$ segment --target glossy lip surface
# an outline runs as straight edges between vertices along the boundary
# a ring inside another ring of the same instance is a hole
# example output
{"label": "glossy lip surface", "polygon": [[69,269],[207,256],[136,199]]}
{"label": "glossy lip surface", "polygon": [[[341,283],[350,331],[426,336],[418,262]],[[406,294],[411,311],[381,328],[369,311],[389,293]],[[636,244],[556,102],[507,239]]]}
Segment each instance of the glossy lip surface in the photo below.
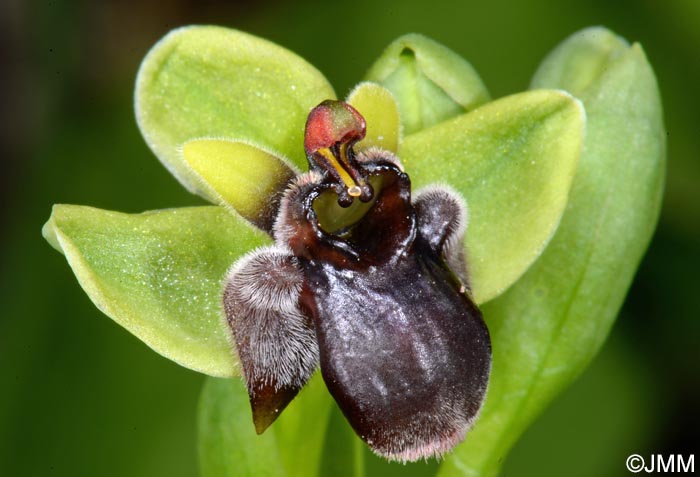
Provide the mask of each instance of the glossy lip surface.
{"label": "glossy lip surface", "polygon": [[[307,153],[311,171],[296,178],[285,191],[274,226],[275,246],[251,253],[234,266],[227,281],[224,303],[245,375],[257,432],[263,432],[303,387],[318,364],[330,392],[357,434],[378,454],[392,460],[409,461],[441,455],[462,440],[484,401],[492,357],[489,334],[480,312],[470,297],[463,254],[453,243],[461,243],[466,215],[461,197],[446,189],[435,186],[412,200],[410,179],[391,152],[371,149],[356,156],[351,146],[364,131],[364,121],[357,121],[357,111],[338,101],[324,101],[308,116],[307,143],[319,144],[319,130],[324,134],[322,148]],[[347,183],[359,177],[368,186],[371,179],[376,186],[368,201],[354,202]],[[319,217],[345,210],[349,213],[325,230]],[[322,198],[333,198],[337,194],[337,208],[319,204],[320,215],[314,206]]]}

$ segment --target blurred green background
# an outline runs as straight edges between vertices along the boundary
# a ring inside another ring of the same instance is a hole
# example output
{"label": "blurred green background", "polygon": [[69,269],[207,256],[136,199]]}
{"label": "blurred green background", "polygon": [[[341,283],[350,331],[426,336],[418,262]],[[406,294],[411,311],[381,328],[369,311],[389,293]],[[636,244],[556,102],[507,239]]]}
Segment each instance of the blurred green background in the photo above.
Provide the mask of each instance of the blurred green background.
{"label": "blurred green background", "polygon": [[4,0],[0,5],[0,139],[4,150],[0,158],[0,371],[0,476],[193,476],[197,474],[195,408],[203,378],[160,357],[100,313],[81,290],[64,259],[41,238],[40,229],[54,203],[73,203],[129,212],[202,203],[183,190],[150,153],[136,128],[132,108],[133,81],[140,61],[152,44],[173,27],[194,23],[211,23],[234,27],[272,40],[302,55],[326,74],[343,97],[390,40],[406,32],[422,32],[460,53],[476,66],[495,98],[525,89],[540,60],[566,36],[588,25],[604,25],[644,47],[660,83],[668,135],[668,182],[659,227],[608,343],[590,368],[543,414],[513,450],[503,469],[503,476],[623,476],[628,454],[691,453],[698,449],[700,420],[700,149],[700,4],[697,0],[647,1],[580,1],[532,0],[528,2],[434,0],[313,2],[253,1],[219,3],[211,1],[36,1]]}

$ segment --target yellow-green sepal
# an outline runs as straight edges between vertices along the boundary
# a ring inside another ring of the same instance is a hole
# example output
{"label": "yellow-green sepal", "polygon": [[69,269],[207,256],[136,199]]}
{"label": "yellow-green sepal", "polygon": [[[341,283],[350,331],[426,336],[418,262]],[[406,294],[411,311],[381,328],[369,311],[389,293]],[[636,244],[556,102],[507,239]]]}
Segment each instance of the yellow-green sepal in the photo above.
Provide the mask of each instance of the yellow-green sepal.
{"label": "yellow-green sepal", "polygon": [[286,157],[298,168],[306,168],[306,161],[303,149],[303,127],[309,110],[323,100],[336,97],[333,89],[319,71],[294,53],[271,42],[236,30],[212,26],[191,26],[172,31],[154,46],[143,61],[136,80],[135,105],[138,124],[148,144],[156,155],[185,187],[213,202],[217,200],[201,184],[184,163],[179,148],[188,140],[204,137],[243,138]]}
{"label": "yellow-green sepal", "polygon": [[222,283],[227,269],[247,251],[270,242],[268,237],[222,207],[208,206],[153,211],[140,214],[128,214],[75,205],[55,205],[51,216],[42,231],[47,241],[64,255],[83,289],[100,310],[160,354],[188,368],[213,376],[230,376],[238,374],[237,359],[225,331],[221,301]]}
{"label": "yellow-green sepal", "polygon": [[416,188],[434,183],[447,183],[465,197],[469,211],[469,221],[465,243],[474,297],[477,303],[483,303],[499,295],[515,282],[541,254],[555,231],[567,204],[568,195],[582,148],[586,119],[582,104],[566,92],[551,90],[541,90],[514,95],[490,103],[471,112],[405,138],[400,151],[400,157]]}

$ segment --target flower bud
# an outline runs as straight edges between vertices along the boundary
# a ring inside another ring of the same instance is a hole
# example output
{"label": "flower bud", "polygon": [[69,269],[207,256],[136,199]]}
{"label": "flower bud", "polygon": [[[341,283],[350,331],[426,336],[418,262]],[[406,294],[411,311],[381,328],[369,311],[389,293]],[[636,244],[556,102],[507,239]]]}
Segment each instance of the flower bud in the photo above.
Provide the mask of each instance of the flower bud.
{"label": "flower bud", "polygon": [[418,34],[409,34],[399,38],[389,45],[367,74],[365,79],[380,83],[392,92],[397,101],[405,134],[410,134],[471,110],[489,100],[489,95],[481,80],[471,65],[453,51],[436,42]]}
{"label": "flower bud", "polygon": [[622,57],[629,50],[629,43],[621,37],[602,27],[591,27],[576,33],[563,42],[548,55],[540,66],[532,81],[533,87],[550,87],[564,88],[575,96],[580,96],[582,92],[597,81],[604,74],[610,70],[612,64]]}

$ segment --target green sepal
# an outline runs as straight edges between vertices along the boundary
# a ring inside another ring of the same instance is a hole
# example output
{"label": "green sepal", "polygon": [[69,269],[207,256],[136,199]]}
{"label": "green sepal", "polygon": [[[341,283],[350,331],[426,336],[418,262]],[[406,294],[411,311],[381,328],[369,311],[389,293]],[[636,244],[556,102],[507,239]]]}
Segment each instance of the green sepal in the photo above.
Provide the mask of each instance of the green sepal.
{"label": "green sepal", "polygon": [[335,98],[335,93],[321,73],[297,55],[271,42],[239,31],[213,26],[191,26],[172,31],[154,46],[143,61],[136,80],[135,105],[138,124],[148,144],[156,155],[185,187],[213,202],[218,199],[204,189],[183,162],[179,147],[187,141],[201,137],[224,138],[243,138],[281,157],[286,157],[298,168],[303,169],[307,166],[303,148],[303,127],[309,110],[323,100]]}
{"label": "green sepal", "polygon": [[474,297],[477,303],[486,302],[504,291],[517,280],[540,255],[557,227],[568,200],[568,194],[581,151],[585,122],[585,114],[580,102],[565,92],[542,90],[518,94],[492,102],[471,112],[405,138],[400,153],[402,161],[416,188],[436,183],[446,183],[462,194],[467,202],[469,221],[465,238],[467,260]]}
{"label": "green sepal", "polygon": [[221,301],[222,281],[228,268],[246,251],[270,242],[267,236],[221,207],[198,207],[153,211],[133,215],[74,205],[55,205],[51,217],[42,230],[44,237],[65,256],[83,289],[100,310],[160,354],[188,368],[214,376],[230,376],[238,374],[237,359],[225,331]]}

